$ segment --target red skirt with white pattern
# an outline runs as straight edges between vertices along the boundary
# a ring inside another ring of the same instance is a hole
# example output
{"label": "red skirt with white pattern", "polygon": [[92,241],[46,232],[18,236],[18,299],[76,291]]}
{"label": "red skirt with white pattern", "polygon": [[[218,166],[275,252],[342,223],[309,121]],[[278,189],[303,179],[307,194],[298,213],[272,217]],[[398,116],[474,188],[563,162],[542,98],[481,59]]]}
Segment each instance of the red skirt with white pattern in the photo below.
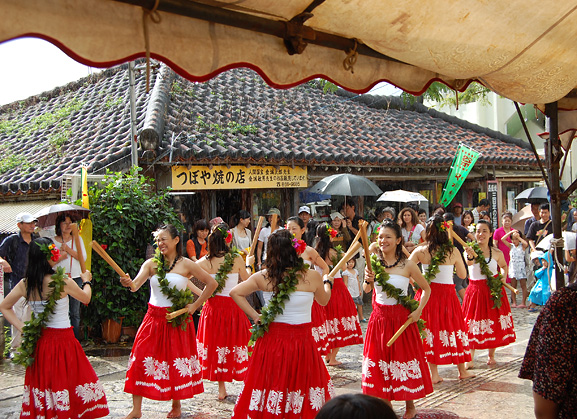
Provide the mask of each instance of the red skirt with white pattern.
{"label": "red skirt with white pattern", "polygon": [[244,379],[248,366],[249,359],[248,354],[248,343],[250,339],[250,323],[246,315],[230,297],[217,295],[208,299],[202,309],[202,313],[199,321],[197,339],[199,360],[202,368],[202,378],[214,381],[230,382],[234,380],[240,381]]}
{"label": "red skirt with white pattern", "polygon": [[363,339],[362,332],[358,317],[356,306],[342,278],[335,278],[330,300],[326,306],[324,307],[327,319],[328,349],[338,348],[356,344],[363,344]]}
{"label": "red skirt with white pattern", "polygon": [[[429,363],[439,365],[458,364],[471,361],[471,357],[468,340],[468,336],[460,303],[456,294],[454,284],[443,284],[431,282],[431,295],[422,312],[421,318],[425,321],[425,330],[426,336],[423,341],[426,358]],[[416,301],[420,301],[422,290],[418,290],[415,296]]]}
{"label": "red skirt with white pattern", "polygon": [[256,342],[243,388],[237,400],[233,414],[233,418],[314,418],[324,403],[335,395],[330,377],[311,334],[311,323],[294,325],[273,322],[268,331]]}
{"label": "red skirt with white pattern", "polygon": [[322,355],[328,354],[330,352],[328,348],[329,347],[327,331],[327,321],[326,314],[324,308],[315,301],[313,301],[311,313],[311,318],[312,326],[311,330],[313,338],[317,346],[319,353]]}
{"label": "red skirt with white pattern", "polygon": [[484,349],[495,348],[508,345],[516,340],[516,337],[511,310],[504,288],[502,288],[501,303],[501,308],[493,308],[494,304],[486,280],[470,280],[463,302],[463,313],[468,331],[469,343],[470,349]]}
{"label": "red skirt with white pattern", "polygon": [[362,377],[362,389],[363,393],[389,400],[412,400],[421,398],[433,392],[432,382],[429,369],[425,359],[423,347],[419,333],[417,323],[411,323],[390,348],[385,345],[395,333],[405,322],[410,311],[400,305],[383,305],[373,302],[373,310],[368,323],[363,354]]}
{"label": "red skirt with white pattern", "polygon": [[45,328],[42,332],[37,344],[34,355],[34,363],[26,369],[24,385],[24,392],[22,405],[21,418],[98,418],[107,416],[109,411],[105,394],[95,372],[74,335],[72,327],[64,329]]}
{"label": "red skirt with white pattern", "polygon": [[190,398],[204,391],[201,372],[201,367],[198,359],[194,326],[192,322],[187,323],[186,330],[182,330],[180,326],[174,326],[166,320],[167,308],[154,306],[148,303],[148,310],[136,335],[129,361],[124,391],[131,394],[138,395],[155,400],[177,400]]}

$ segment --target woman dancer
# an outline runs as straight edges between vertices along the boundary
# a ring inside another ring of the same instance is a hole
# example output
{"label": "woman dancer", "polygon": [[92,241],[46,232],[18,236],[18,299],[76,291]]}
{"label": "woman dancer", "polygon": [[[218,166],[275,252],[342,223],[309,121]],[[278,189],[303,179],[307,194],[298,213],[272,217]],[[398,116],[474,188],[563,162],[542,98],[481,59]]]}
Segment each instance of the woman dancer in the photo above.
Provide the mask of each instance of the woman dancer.
{"label": "woman dancer", "polygon": [[[334,285],[331,299],[324,309],[326,314],[327,322],[328,346],[330,353],[325,357],[325,361],[331,366],[336,366],[343,363],[336,360],[339,348],[352,345],[363,343],[363,338],[357,311],[355,304],[343,280],[340,271],[334,279]],[[316,249],[320,257],[324,259],[326,263],[332,266],[338,263],[336,250],[332,246],[331,238],[334,233],[327,223],[321,223],[317,228],[317,242]]]}
{"label": "woman dancer", "polygon": [[[55,273],[53,269],[58,259],[58,250],[49,238],[38,238],[31,242],[28,255],[28,265],[25,278],[19,282],[0,304],[0,310],[6,319],[20,331],[23,331],[23,343],[15,359],[19,363],[27,365],[25,376],[21,417],[40,418],[97,418],[107,416],[109,412],[104,391],[91,365],[74,335],[69,318],[69,298],[73,297],[85,304],[90,303],[92,288],[91,275],[89,271],[80,274],[82,289],[60,267]],[[18,319],[12,307],[23,296],[32,308],[35,318],[41,324],[35,327],[33,322],[24,323]],[[39,338],[35,342],[35,336],[38,332]]]}
{"label": "woman dancer", "polygon": [[[141,418],[143,396],[155,400],[172,400],[172,408],[167,417],[179,417],[181,413],[181,399],[190,398],[203,391],[201,368],[197,355],[196,337],[193,325],[188,323],[191,314],[200,308],[217,287],[217,282],[199,266],[189,259],[182,257],[179,233],[173,225],[163,225],[154,233],[158,247],[155,257],[145,261],[134,280],[127,276],[120,279],[125,287],[133,286],[132,291],[136,291],[150,278],[151,294],[146,315],[137,333],[130,356],[125,385],[125,392],[133,394],[133,408],[126,418]],[[187,288],[200,294],[199,298],[186,306],[189,313],[177,318],[172,324],[166,320],[167,310],[173,306],[173,300],[180,300],[187,297],[185,292]],[[193,276],[206,285],[201,294],[188,279]]]}
{"label": "woman dancer", "polygon": [[[502,285],[507,274],[507,266],[502,252],[493,246],[492,225],[485,220],[480,219],[476,227],[476,243],[472,243],[471,247],[466,247],[465,252],[470,278],[463,302],[463,312],[468,329],[469,343],[471,350],[471,362],[467,364],[467,369],[474,368],[474,357],[476,349],[489,349],[487,365],[496,365],[494,356],[496,348],[514,342],[516,338],[510,306],[505,292]],[[499,268],[504,272],[503,277],[499,273]],[[477,258],[473,255],[477,252]]]}
{"label": "woman dancer", "polygon": [[[439,375],[437,365],[457,364],[460,380],[475,376],[466,370],[465,363],[471,361],[467,332],[460,303],[456,294],[453,279],[453,269],[455,268],[458,277],[462,279],[466,278],[467,270],[458,249],[452,245],[447,232],[448,226],[440,216],[434,216],[428,221],[426,231],[426,242],[415,250],[408,259],[422,264],[423,274],[426,280],[430,282],[431,292],[431,298],[421,314],[426,326],[424,344],[426,357],[429,364],[433,384],[444,381]],[[422,292],[419,288],[414,299],[420,301]]]}
{"label": "woman dancer", "polygon": [[[236,248],[230,249],[229,245],[232,240],[232,235],[225,223],[214,226],[211,233],[208,237],[208,254],[196,263],[217,280],[218,286],[213,296],[209,298],[203,308],[199,323],[197,336],[199,356],[203,378],[212,381],[218,381],[219,387],[218,400],[224,400],[227,396],[225,382],[240,381],[244,379],[248,364],[248,342],[250,338],[250,322],[246,316],[229,296],[230,290],[239,283],[239,277],[243,282],[250,277],[243,259]],[[250,260],[245,264],[251,265]],[[253,261],[255,256],[250,256]]]}
{"label": "woman dancer", "polygon": [[420,242],[425,240],[425,229],[419,222],[417,214],[412,208],[405,208],[400,211],[399,218],[400,224],[402,228],[402,233],[405,247],[410,253],[417,247]]}
{"label": "woman dancer", "polygon": [[[77,248],[76,244],[72,235],[72,221],[69,215],[62,214],[56,218],[55,231],[56,235],[54,240],[56,247],[60,250],[61,256],[59,262],[56,266],[62,266],[67,274],[69,274],[76,283],[80,286],[82,282],[80,275],[81,271],[79,260],[79,254],[85,261],[87,256],[83,241],[84,240],[80,240],[80,254]],[[82,338],[80,331],[80,302],[71,296],[69,302],[69,314],[75,337],[80,341]]]}
{"label": "woman dancer", "polygon": [[[308,269],[293,246],[298,243],[287,230],[278,230],[270,235],[267,250],[266,269],[254,274],[246,281],[236,286],[230,293],[231,297],[255,323],[253,337],[256,341],[242,392],[239,396],[233,412],[233,418],[314,418],[326,400],[333,396],[333,386],[311,334],[311,310],[313,299],[323,306],[330,300],[332,282],[327,278],[323,281],[320,274],[312,269]],[[250,306],[244,297],[258,289],[263,290],[267,303],[261,316]]]}
{"label": "woman dancer", "polygon": [[[433,391],[430,374],[426,362],[417,323],[430,295],[430,287],[415,263],[405,259],[402,249],[403,240],[400,225],[386,219],[379,228],[377,255],[371,257],[373,272],[365,271],[364,291],[368,293],[374,288],[373,309],[368,324],[363,352],[362,385],[363,393],[382,398],[390,405],[392,400],[404,400],[406,404],[406,411],[403,418],[408,419],[414,418],[417,413],[413,400],[424,397]],[[422,290],[420,303],[407,297],[407,289],[409,285],[409,277],[413,279]],[[391,347],[385,346],[395,333],[409,318],[412,322]]]}
{"label": "woman dancer", "polygon": [[[328,344],[327,327],[327,320],[325,310],[315,301],[313,301],[312,312],[312,327],[311,329],[313,337],[318,346],[318,349],[321,355],[329,354]],[[300,256],[309,267],[314,268],[322,275],[329,274],[329,267],[323,258],[319,256],[318,252],[310,246],[307,246]],[[306,229],[303,220],[299,217],[293,216],[288,219],[287,224],[287,229],[297,241],[301,240]]]}

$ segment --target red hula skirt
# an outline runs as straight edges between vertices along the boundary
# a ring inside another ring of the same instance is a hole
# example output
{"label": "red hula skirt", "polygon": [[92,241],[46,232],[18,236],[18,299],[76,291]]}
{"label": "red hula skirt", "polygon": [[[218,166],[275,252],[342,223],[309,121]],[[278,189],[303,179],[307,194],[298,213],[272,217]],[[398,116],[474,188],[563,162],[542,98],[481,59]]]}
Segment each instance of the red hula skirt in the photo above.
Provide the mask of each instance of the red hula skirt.
{"label": "red hula skirt", "polygon": [[[432,282],[430,299],[423,310],[421,318],[425,321],[425,330],[426,336],[423,342],[427,361],[437,365],[458,364],[471,361],[467,330],[465,324],[461,307],[453,284],[443,284]],[[421,298],[422,290],[418,290],[415,297],[418,302]]]}
{"label": "red hula skirt", "polygon": [[197,355],[195,330],[192,322],[187,324],[186,330],[182,330],[180,326],[175,327],[166,320],[167,307],[159,307],[148,304],[148,310],[136,335],[129,361],[124,391],[131,394],[138,395],[155,400],[178,400],[190,398],[204,391],[201,373],[201,368]]}
{"label": "red hula skirt", "polygon": [[64,329],[50,328],[44,329],[37,343],[34,355],[35,359],[34,363],[26,369],[22,407],[21,418],[100,418],[108,415],[109,411],[105,394],[95,372],[74,335],[72,327]]}
{"label": "red hula skirt", "polygon": [[233,414],[233,418],[314,418],[324,403],[334,396],[334,387],[311,334],[311,323],[294,325],[273,322],[264,336],[258,339],[249,362],[249,367],[243,388],[237,400]]}
{"label": "red hula skirt", "polygon": [[400,305],[382,305],[375,302],[368,324],[363,352],[362,379],[362,393],[390,400],[412,400],[421,398],[433,392],[430,372],[426,362],[423,347],[419,333],[417,323],[411,323],[390,348],[386,346],[387,342],[405,322],[409,314],[408,310]]}
{"label": "red hula skirt", "polygon": [[495,348],[508,345],[516,340],[511,309],[504,289],[502,289],[501,302],[501,308],[493,308],[494,303],[488,286],[486,280],[471,280],[467,288],[463,302],[463,312],[468,331],[470,349],[484,349]]}
{"label": "red hula skirt", "polygon": [[208,299],[203,307],[199,322],[197,339],[199,359],[202,369],[202,377],[207,380],[228,382],[244,380],[245,374],[248,368],[249,357],[248,352],[248,343],[250,339],[250,323],[246,315],[230,297],[217,295]]}
{"label": "red hula skirt", "polygon": [[324,307],[327,319],[328,349],[343,347],[363,343],[363,339],[361,327],[358,318],[357,310],[353,300],[342,278],[335,278],[330,300],[326,306]]}
{"label": "red hula skirt", "polygon": [[312,335],[314,340],[317,345],[318,350],[321,355],[325,355],[330,352],[329,347],[328,337],[327,330],[327,321],[326,314],[324,308],[315,301],[314,300],[311,312],[311,317],[312,325],[311,329]]}

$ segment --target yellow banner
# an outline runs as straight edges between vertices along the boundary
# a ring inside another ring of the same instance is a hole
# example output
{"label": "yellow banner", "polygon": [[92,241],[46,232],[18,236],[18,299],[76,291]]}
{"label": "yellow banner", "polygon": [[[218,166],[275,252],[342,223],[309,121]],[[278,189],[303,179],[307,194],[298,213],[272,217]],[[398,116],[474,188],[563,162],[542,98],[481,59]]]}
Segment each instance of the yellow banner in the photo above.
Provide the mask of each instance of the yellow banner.
{"label": "yellow banner", "polygon": [[283,166],[278,167],[272,166],[253,166],[249,167],[243,166],[214,166],[210,168],[206,166],[172,166],[172,186],[173,190],[232,189],[257,189],[280,188],[307,188],[307,168]]}

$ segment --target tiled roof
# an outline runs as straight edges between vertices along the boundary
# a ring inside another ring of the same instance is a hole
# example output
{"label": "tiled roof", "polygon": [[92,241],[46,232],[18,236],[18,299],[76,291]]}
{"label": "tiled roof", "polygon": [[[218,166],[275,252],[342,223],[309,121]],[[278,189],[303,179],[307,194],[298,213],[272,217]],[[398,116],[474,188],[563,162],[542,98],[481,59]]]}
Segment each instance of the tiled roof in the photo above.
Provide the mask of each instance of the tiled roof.
{"label": "tiled roof", "polygon": [[[321,165],[353,165],[359,167],[448,167],[460,141],[483,153],[476,166],[515,167],[535,170],[537,164],[528,146],[519,140],[426,108],[422,105],[404,106],[399,98],[367,95],[359,96],[340,90],[335,94],[326,93],[316,84],[310,83],[288,90],[276,90],[266,85],[254,72],[244,69],[230,70],[205,83],[191,83],[174,74],[167,66],[151,75],[151,94],[145,94],[145,74],[137,73],[136,79],[138,132],[143,143],[154,149],[160,138],[158,150],[140,152],[141,163],[222,164],[231,163]],[[116,170],[130,165],[130,119],[128,70],[125,64],[20,102],[4,106],[0,112],[0,194],[53,191],[60,189],[62,174],[77,172],[82,165],[88,165],[90,174],[104,174],[106,167]]]}

